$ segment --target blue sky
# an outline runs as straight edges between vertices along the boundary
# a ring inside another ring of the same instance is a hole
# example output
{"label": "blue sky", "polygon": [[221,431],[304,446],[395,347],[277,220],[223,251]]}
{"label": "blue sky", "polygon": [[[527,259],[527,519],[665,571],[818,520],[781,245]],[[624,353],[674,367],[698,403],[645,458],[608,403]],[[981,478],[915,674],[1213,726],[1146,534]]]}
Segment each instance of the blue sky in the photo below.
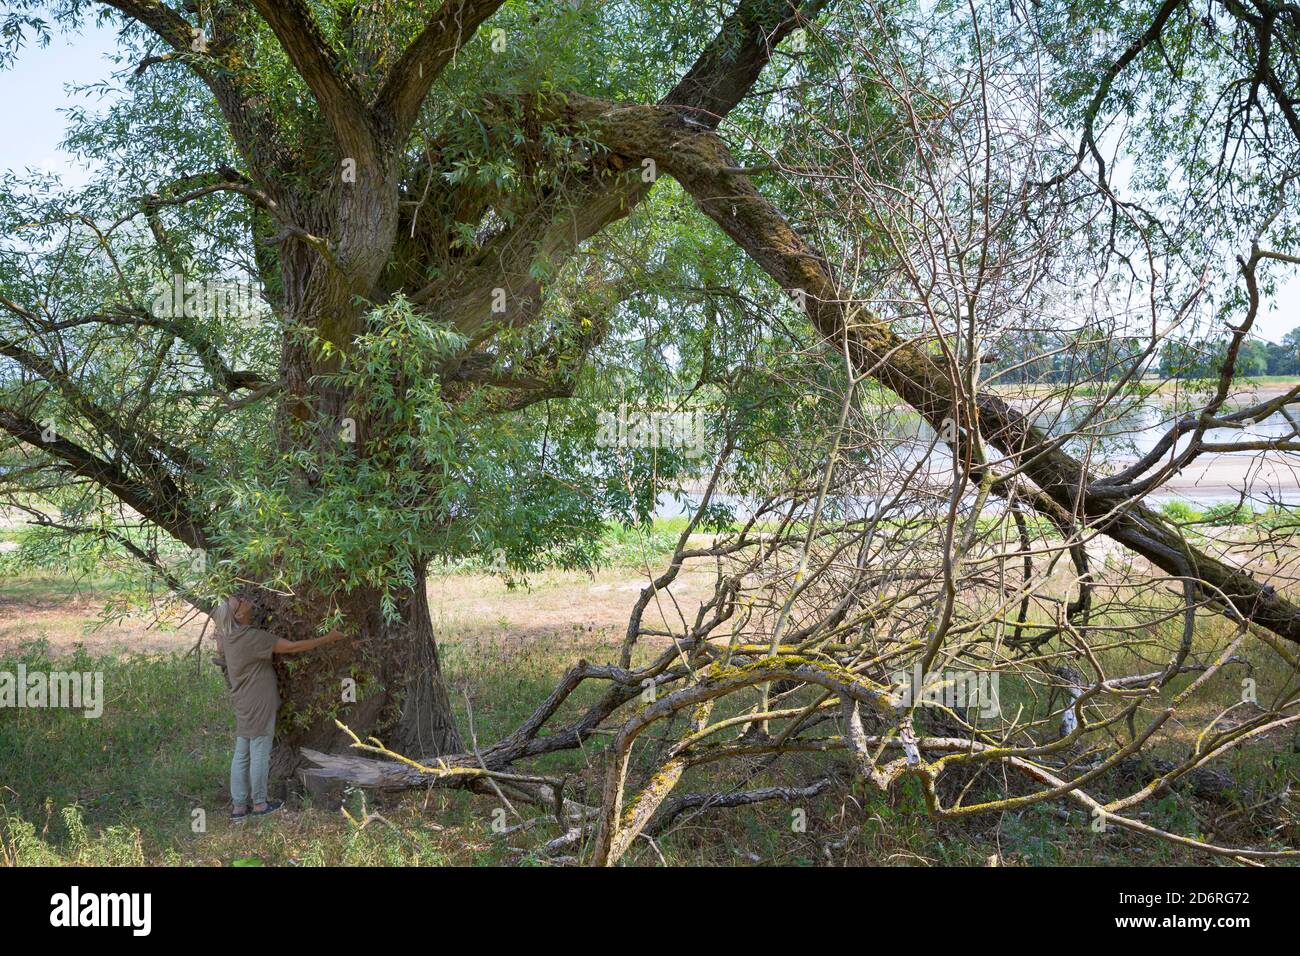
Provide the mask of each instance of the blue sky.
{"label": "blue sky", "polygon": [[71,182],[83,182],[88,172],[57,145],[64,138],[66,117],[60,111],[78,102],[92,108],[96,100],[93,96],[72,96],[67,91],[68,84],[90,83],[109,79],[115,67],[104,56],[115,49],[116,31],[87,25],[79,35],[55,31],[48,48],[30,45],[19,53],[16,65],[0,74],[0,126],[11,132],[0,144],[0,169],[12,170],[37,169],[58,173]]}
{"label": "blue sky", "polygon": [[[115,47],[115,31],[88,24],[77,34],[56,32],[48,48],[29,46],[21,52],[13,69],[0,72],[0,128],[10,132],[0,143],[0,169],[19,170],[30,168],[58,173],[71,183],[84,182],[88,171],[58,145],[64,135],[65,116],[60,111],[77,102],[93,107],[94,97],[70,95],[67,85],[109,80],[115,66],[105,58]],[[1289,330],[1300,325],[1300,269],[1281,267],[1280,275],[1290,273],[1288,279],[1255,327],[1263,337],[1276,341]]]}

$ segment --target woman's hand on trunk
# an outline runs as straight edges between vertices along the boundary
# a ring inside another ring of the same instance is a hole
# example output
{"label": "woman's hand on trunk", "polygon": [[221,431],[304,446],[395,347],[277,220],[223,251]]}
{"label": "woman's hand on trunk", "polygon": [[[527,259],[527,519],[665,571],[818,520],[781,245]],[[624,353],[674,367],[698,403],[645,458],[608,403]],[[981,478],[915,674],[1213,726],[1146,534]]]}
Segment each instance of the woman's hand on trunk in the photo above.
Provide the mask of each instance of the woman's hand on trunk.
{"label": "woman's hand on trunk", "polygon": [[292,654],[305,652],[321,646],[338,642],[344,639],[348,636],[337,628],[323,636],[299,641],[294,641],[286,639],[279,639],[274,647],[273,652],[277,654]]}

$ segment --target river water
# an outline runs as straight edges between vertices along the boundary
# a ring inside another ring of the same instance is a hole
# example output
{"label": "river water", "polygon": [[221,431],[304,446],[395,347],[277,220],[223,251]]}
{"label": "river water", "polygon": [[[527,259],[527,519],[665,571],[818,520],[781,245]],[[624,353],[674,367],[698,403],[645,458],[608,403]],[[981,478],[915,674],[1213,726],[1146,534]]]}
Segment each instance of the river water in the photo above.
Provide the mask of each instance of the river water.
{"label": "river water", "polygon": [[[1166,401],[1127,399],[1098,408],[1103,398],[1079,400],[1049,408],[1021,408],[1042,428],[1054,436],[1070,435],[1063,448],[1071,455],[1087,462],[1098,473],[1122,469],[1153,449],[1175,421],[1177,411]],[[1271,504],[1300,505],[1300,453],[1251,450],[1204,454],[1146,498],[1154,505],[1180,500],[1195,508],[1241,501],[1244,491],[1246,503],[1260,511]],[[925,466],[930,484],[951,481],[951,458],[946,446],[936,442],[933,430],[912,412],[891,422],[889,451],[896,475],[929,456]],[[1258,423],[1242,428],[1220,428],[1208,430],[1203,440],[1215,444],[1239,443],[1291,437],[1296,430],[1281,411]],[[689,513],[699,502],[698,492],[679,499],[667,494],[660,496],[656,516],[670,517]],[[715,499],[730,506],[742,517],[749,515],[754,503],[724,493]],[[854,502],[842,502],[850,513],[869,514],[875,510],[875,494]],[[1186,434],[1177,442],[1177,450],[1185,449],[1192,436]],[[877,493],[887,495],[898,488],[885,485]],[[1291,412],[1300,420],[1300,407]],[[1264,399],[1254,395],[1252,404]]]}

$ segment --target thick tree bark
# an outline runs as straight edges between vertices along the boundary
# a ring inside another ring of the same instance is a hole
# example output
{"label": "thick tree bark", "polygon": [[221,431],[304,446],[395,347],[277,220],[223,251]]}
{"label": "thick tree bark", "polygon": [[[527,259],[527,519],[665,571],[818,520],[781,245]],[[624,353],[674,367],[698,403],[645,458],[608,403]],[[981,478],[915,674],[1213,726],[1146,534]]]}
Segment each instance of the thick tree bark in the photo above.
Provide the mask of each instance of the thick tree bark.
{"label": "thick tree bark", "polygon": [[277,659],[282,702],[272,760],[272,777],[288,779],[302,767],[301,747],[327,752],[346,748],[350,740],[334,721],[341,721],[360,737],[376,735],[392,748],[405,752],[435,755],[459,753],[463,748],[441,667],[426,596],[424,578],[420,573],[416,586],[400,599],[398,621],[384,621],[377,593],[327,596],[286,613],[276,629],[291,639],[307,637],[311,624],[325,613],[328,600],[342,600],[348,625],[356,627],[357,643],[345,642],[292,658]]}
{"label": "thick tree bark", "polygon": [[405,648],[405,664],[402,679],[404,690],[396,737],[397,745],[403,753],[444,755],[462,752],[463,744],[457,726],[448,688],[443,676],[437,641],[431,623],[423,572],[418,575],[418,586],[403,607],[403,620],[398,642]]}
{"label": "thick tree bark", "polygon": [[[372,438],[382,439],[347,389],[332,379],[364,326],[366,307],[395,243],[398,202],[395,155],[380,148],[363,118],[345,123],[355,110],[336,103],[335,110],[322,106],[342,141],[341,154],[355,163],[355,177],[344,178],[333,169],[319,180],[316,200],[301,199],[298,212],[308,236],[292,234],[281,237],[280,256],[285,322],[290,330],[310,330],[335,348],[322,355],[300,334],[285,335],[280,370],[285,389],[280,409],[278,442],[285,451],[307,451],[306,462],[330,459],[342,453],[362,464]],[[379,593],[368,589],[319,593],[284,615],[293,637],[304,637],[331,609],[342,609],[345,629],[357,644],[332,647],[278,664],[282,705],[272,762],[272,776],[279,779],[289,778],[302,767],[301,747],[326,751],[347,748],[350,739],[335,723],[340,720],[362,739],[374,735],[397,747],[415,743],[432,753],[455,752],[461,747],[449,698],[444,687],[428,610],[423,569],[417,569],[413,588],[398,596],[399,620],[384,620]],[[299,474],[300,493],[310,497],[320,477],[308,463]],[[309,42],[303,49],[289,52],[314,63],[323,53]],[[325,77],[314,77],[335,95],[346,100],[350,85],[331,86]],[[339,445],[342,431],[349,419],[354,433],[346,446]],[[290,18],[304,13],[292,4],[280,13]],[[278,32],[289,27],[273,19]]]}

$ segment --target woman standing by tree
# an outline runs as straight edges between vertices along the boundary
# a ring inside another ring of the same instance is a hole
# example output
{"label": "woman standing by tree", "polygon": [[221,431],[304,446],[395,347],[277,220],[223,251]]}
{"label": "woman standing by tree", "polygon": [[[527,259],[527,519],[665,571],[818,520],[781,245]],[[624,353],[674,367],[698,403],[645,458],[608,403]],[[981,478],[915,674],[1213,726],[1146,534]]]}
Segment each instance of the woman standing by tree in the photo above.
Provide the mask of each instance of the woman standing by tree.
{"label": "woman standing by tree", "polygon": [[254,815],[265,815],[280,809],[284,802],[269,800],[267,794],[269,768],[276,714],[280,703],[275,672],[271,662],[273,655],[299,653],[342,640],[346,635],[336,629],[321,637],[298,641],[286,640],[253,625],[256,608],[254,602],[244,597],[232,596],[218,605],[212,613],[221,655],[225,660],[232,701],[236,715],[236,746],[231,766],[230,789],[232,803],[231,820],[243,820],[250,812]]}

